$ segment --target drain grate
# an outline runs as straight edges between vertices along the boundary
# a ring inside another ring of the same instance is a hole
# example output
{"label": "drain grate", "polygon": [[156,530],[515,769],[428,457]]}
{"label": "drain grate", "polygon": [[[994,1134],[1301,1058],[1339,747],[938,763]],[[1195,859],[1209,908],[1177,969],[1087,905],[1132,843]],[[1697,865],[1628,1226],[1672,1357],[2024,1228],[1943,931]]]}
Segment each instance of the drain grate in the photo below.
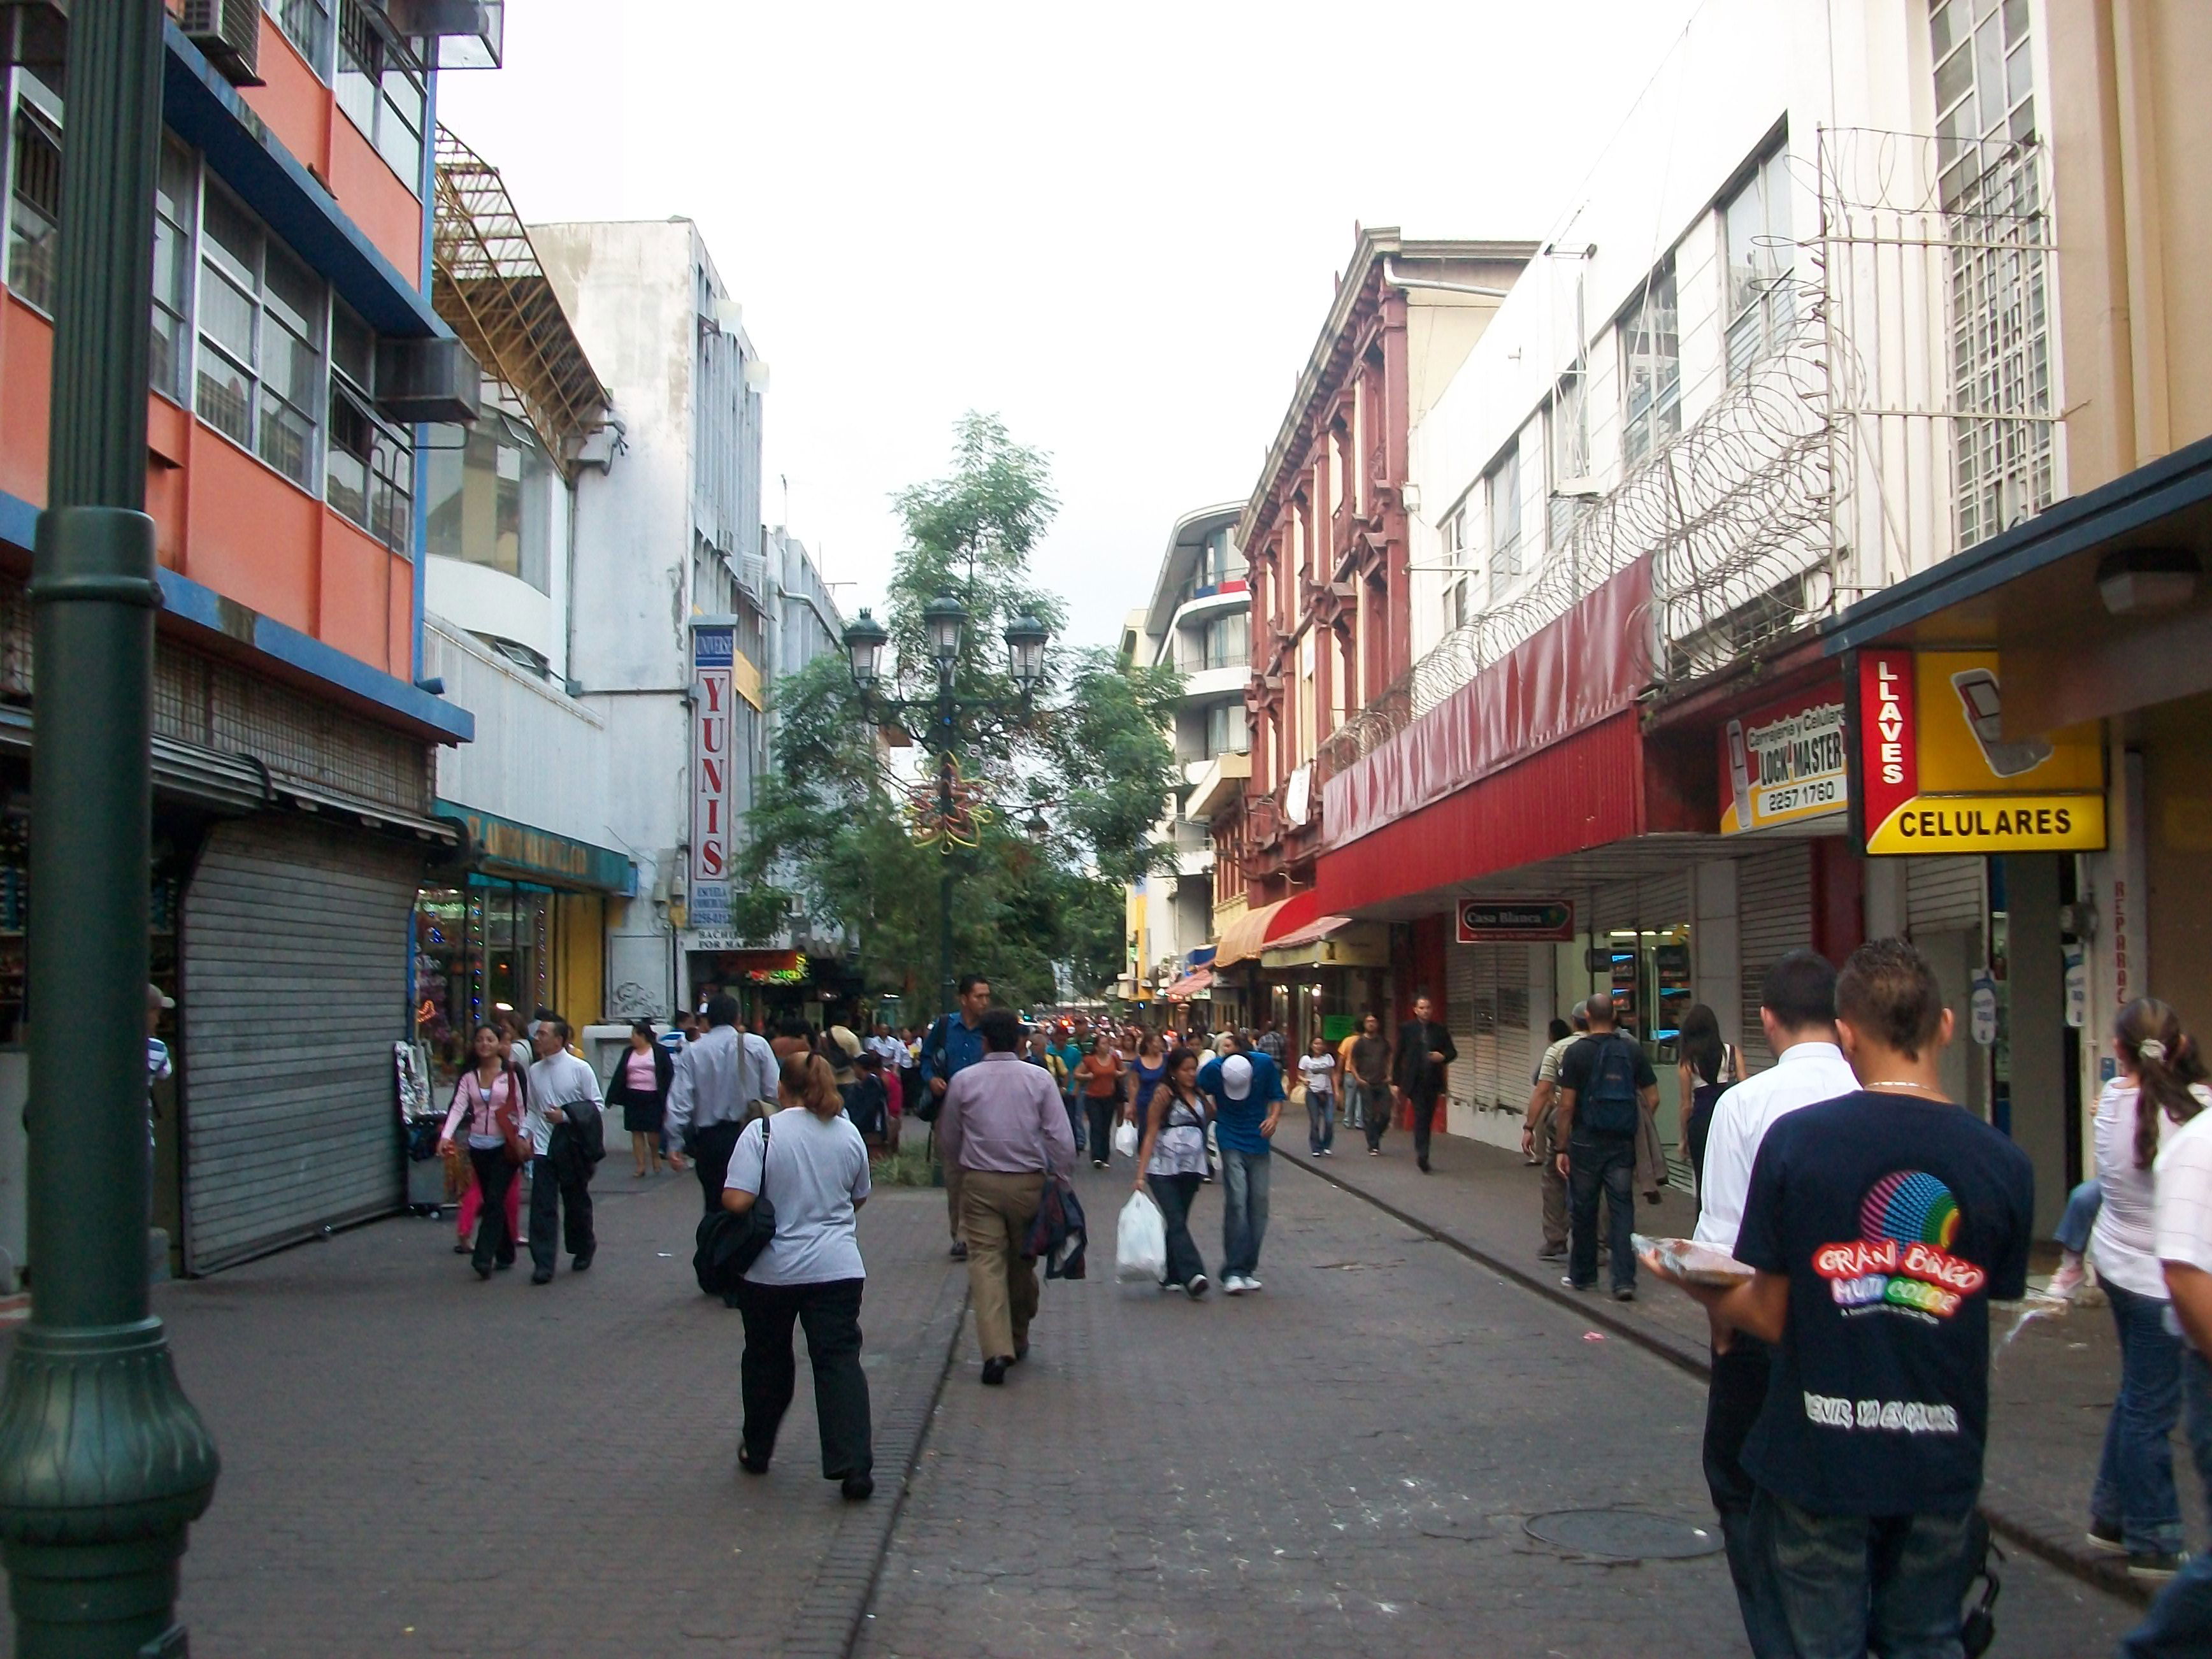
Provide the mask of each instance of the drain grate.
{"label": "drain grate", "polygon": [[1533,1516],[1524,1523],[1524,1531],[1533,1538],[1568,1552],[1625,1561],[1692,1559],[1721,1552],[1724,1546],[1717,1523],[1698,1524],[1679,1516],[1629,1509],[1600,1508],[1555,1511]]}

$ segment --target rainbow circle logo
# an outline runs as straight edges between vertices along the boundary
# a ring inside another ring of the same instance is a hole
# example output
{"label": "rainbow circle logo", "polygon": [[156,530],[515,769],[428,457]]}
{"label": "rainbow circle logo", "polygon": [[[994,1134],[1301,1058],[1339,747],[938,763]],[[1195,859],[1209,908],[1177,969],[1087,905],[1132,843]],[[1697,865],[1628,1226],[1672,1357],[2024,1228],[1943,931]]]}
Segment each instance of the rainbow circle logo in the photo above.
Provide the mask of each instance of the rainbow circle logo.
{"label": "rainbow circle logo", "polygon": [[1960,1224],[1960,1212],[1955,1199],[1943,1182],[1923,1171],[1896,1171],[1880,1181],[1863,1200],[1860,1220],[1863,1237],[1885,1239],[1902,1243],[1921,1243],[1948,1251],[1952,1247]]}

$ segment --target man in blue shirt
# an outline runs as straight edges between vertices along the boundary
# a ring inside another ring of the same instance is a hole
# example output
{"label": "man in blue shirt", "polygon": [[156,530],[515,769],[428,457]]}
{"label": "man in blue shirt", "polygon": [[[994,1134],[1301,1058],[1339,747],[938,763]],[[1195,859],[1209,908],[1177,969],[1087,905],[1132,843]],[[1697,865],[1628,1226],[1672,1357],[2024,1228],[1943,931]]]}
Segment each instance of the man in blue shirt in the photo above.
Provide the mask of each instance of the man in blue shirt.
{"label": "man in blue shirt", "polygon": [[1200,1070],[1199,1086],[1212,1101],[1224,1192],[1223,1292],[1231,1297],[1262,1289],[1255,1271],[1268,1216],[1270,1139],[1277,1125],[1285,1096],[1279,1066],[1267,1054],[1237,1052],[1206,1062]]}
{"label": "man in blue shirt", "polygon": [[[982,1058],[985,1049],[981,1022],[991,1006],[992,988],[985,976],[971,973],[962,975],[957,982],[957,1012],[941,1015],[927,1030],[917,1060],[926,1093],[915,1115],[933,1125],[939,1114],[951,1079]],[[952,1241],[949,1255],[955,1260],[966,1260],[969,1247],[962,1235],[959,1171],[949,1163],[944,1171]]]}

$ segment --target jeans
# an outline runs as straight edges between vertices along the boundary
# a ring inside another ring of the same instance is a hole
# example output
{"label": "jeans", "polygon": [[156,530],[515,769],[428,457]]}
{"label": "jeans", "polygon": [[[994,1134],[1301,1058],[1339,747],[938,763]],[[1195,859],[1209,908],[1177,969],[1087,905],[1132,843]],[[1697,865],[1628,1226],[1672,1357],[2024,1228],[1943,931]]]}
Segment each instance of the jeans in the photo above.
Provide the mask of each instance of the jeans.
{"label": "jeans", "polygon": [[1768,1491],[1759,1490],[1753,1504],[1753,1524],[1764,1538],[1782,1613],[1798,1659],[1863,1659],[1870,1650],[1889,1659],[1959,1659],[1963,1601],[1972,1577],[1976,1516],[1971,1510],[1960,1515],[1911,1514],[1887,1516],[1822,1515],[1807,1511]]}
{"label": "jeans", "polygon": [[2086,1250],[2101,1207],[2101,1182],[2094,1177],[2081,1183],[2071,1191],[2054,1237],[2064,1249],[2078,1256]]}
{"label": "jeans", "polygon": [[720,1212],[728,1165],[743,1128],[738,1122],[718,1122],[693,1129],[689,1135],[689,1151],[702,1193],[704,1214]]}
{"label": "jeans", "polygon": [[1251,1277],[1255,1271],[1268,1219],[1269,1152],[1248,1152],[1224,1145],[1219,1152],[1224,1198],[1223,1273],[1226,1277]]}
{"label": "jeans", "polygon": [[1110,1164],[1113,1154],[1112,1137],[1118,1113],[1119,1096],[1109,1096],[1105,1097],[1086,1097],[1085,1103],[1088,1121],[1090,1155],[1097,1162]]}
{"label": "jeans", "polygon": [[1440,1105],[1440,1096],[1434,1094],[1412,1096],[1413,1147],[1418,1160],[1425,1164],[1430,1155],[1432,1124]]}
{"label": "jeans", "polygon": [[1571,1219],[1569,1275],[1577,1287],[1588,1288],[1595,1284],[1597,1273],[1597,1216],[1601,1190],[1607,1205],[1612,1281],[1615,1289],[1634,1286],[1635,1261],[1632,1243],[1635,1140],[1632,1135],[1595,1136],[1577,1134],[1571,1143],[1569,1182]]}
{"label": "jeans", "polygon": [[1063,1103],[1068,1116],[1076,1152],[1080,1154],[1086,1151],[1088,1141],[1084,1113],[1079,1103],[1079,1097],[1072,1094],[1063,1097]]}
{"label": "jeans", "polygon": [[1164,1283],[1185,1285],[1205,1271],[1202,1258],[1188,1228],[1189,1212],[1204,1179],[1197,1173],[1148,1176],[1148,1188],[1161,1212],[1164,1225],[1166,1249]]}
{"label": "jeans", "polygon": [[510,1162],[503,1146],[487,1149],[469,1148],[469,1155],[482,1196],[479,1223],[472,1255],[473,1265],[480,1270],[497,1264],[512,1265],[516,1258],[516,1243],[511,1224],[509,1192],[519,1174],[518,1167]]}
{"label": "jeans", "polygon": [[869,1392],[860,1359],[862,1338],[858,1322],[865,1280],[854,1279],[787,1285],[744,1283],[738,1294],[745,1335],[740,1365],[744,1448],[756,1462],[765,1462],[772,1454],[780,1425],[794,1395],[796,1374],[793,1335],[794,1322],[804,1324],[812,1370],[823,1477],[834,1480],[872,1473],[872,1461]]}
{"label": "jeans", "polygon": [[2181,1550],[2185,1543],[2172,1468],[2171,1435],[2180,1410],[2181,1340],[2165,1329],[2164,1317],[2168,1304],[2107,1282],[2105,1285],[2119,1337],[2121,1378],[2110,1417],[2090,1504],[2092,1520],[2106,1526],[2119,1525],[2130,1553],[2160,1553]]}
{"label": "jeans", "polygon": [[1728,1564],[1753,1659],[1796,1659],[1796,1650],[1782,1609],[1771,1561],[1753,1516],[1756,1486],[1740,1462],[1741,1449],[1765,1401],[1771,1358],[1768,1346],[1739,1331],[1727,1352],[1713,1354],[1703,1447],[1704,1472],[1724,1539]]}
{"label": "jeans", "polygon": [[1334,1126],[1333,1094],[1309,1090],[1307,1098],[1309,1118],[1310,1152],[1315,1155],[1333,1146]]}
{"label": "jeans", "polygon": [[551,1158],[541,1157],[532,1159],[529,1221],[529,1249],[535,1271],[550,1274],[555,1268],[556,1237],[570,1255],[589,1260],[595,1249],[592,1206],[589,1190],[589,1174],[567,1183],[557,1180]]}
{"label": "jeans", "polygon": [[[2124,1638],[2118,1650],[2121,1659],[2188,1659],[2212,1651],[2212,1554],[2197,1554],[2161,1591],[2143,1623]],[[2193,1351],[2184,1350],[2181,1367],[2183,1389],[2187,1400],[2189,1438],[2195,1465],[2208,1492],[2212,1492],[2212,1364]]]}

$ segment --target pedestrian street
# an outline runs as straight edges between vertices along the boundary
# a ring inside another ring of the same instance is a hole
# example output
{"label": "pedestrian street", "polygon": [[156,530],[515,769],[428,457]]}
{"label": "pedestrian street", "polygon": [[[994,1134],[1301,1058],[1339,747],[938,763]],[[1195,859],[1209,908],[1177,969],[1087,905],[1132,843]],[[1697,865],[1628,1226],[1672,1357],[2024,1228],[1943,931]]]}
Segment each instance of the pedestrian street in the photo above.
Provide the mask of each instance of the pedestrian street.
{"label": "pedestrian street", "polygon": [[[1203,1300],[1113,1282],[1112,1218],[1129,1190],[1126,1164],[1076,1176],[1094,1234],[1085,1281],[1047,1283],[1029,1357],[999,1389],[981,1388],[962,1269],[945,1257],[943,1193],[879,1186],[859,1221],[869,1282],[861,1316],[877,1437],[875,1502],[847,1504],[817,1470],[811,1395],[803,1377],[768,1476],[735,1470],[739,1318],[696,1290],[689,1261],[699,1198],[690,1178],[601,1175],[594,1266],[538,1288],[518,1271],[479,1282],[452,1249],[451,1225],[396,1217],[155,1294],[183,1377],[224,1451],[214,1507],[193,1529],[181,1608],[197,1653],[228,1659],[382,1659],[390,1655],[1735,1655],[1745,1650],[1722,1556],[1617,1561],[1532,1536],[1557,1511],[1604,1509],[1644,1517],[1668,1548],[1717,1541],[1698,1463],[1705,1393],[1693,1378],[1277,1157],[1261,1293]],[[1998,1654],[2052,1656],[2107,1650],[2138,1611],[2015,1553],[2005,1571]],[[1192,1231],[1210,1267],[1219,1257],[1218,1186],[1201,1189]]]}

